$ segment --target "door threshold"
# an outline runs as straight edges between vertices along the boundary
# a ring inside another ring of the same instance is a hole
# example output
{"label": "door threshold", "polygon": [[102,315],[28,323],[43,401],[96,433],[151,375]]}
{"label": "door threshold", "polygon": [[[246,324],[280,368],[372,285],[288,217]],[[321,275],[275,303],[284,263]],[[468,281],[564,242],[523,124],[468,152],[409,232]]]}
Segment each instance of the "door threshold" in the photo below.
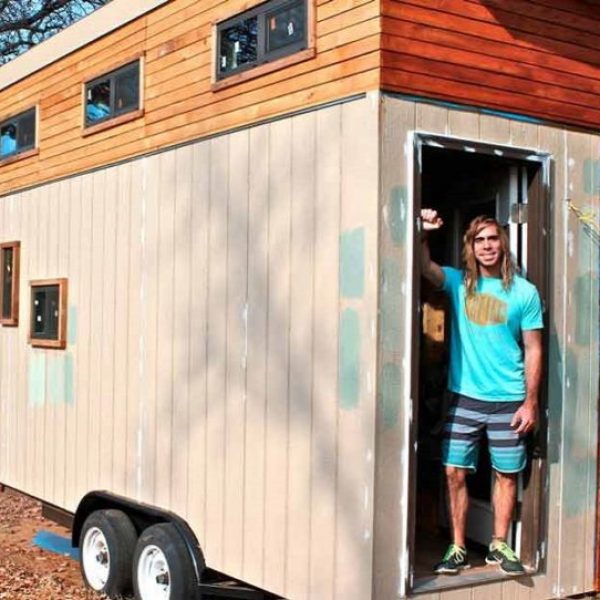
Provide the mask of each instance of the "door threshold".
{"label": "door threshold", "polygon": [[494,565],[484,565],[465,570],[456,575],[433,575],[416,579],[411,591],[411,595],[426,593],[438,592],[443,590],[474,586],[496,581],[517,580],[523,585],[530,587],[533,583],[531,577],[536,573],[532,571],[517,577],[507,575],[500,571],[498,567]]}

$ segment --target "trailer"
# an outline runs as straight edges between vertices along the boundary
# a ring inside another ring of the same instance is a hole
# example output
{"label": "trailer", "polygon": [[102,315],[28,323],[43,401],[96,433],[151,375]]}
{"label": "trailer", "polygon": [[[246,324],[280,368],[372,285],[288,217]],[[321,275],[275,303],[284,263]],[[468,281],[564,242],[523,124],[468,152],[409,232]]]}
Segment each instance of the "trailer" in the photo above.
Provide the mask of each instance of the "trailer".
{"label": "trailer", "polygon": [[[91,588],[114,597],[133,589],[137,600],[225,597],[336,600],[550,599],[598,591],[598,473],[600,141],[600,14],[594,4],[577,0],[450,0],[115,0],[0,69],[0,483],[42,500],[51,513],[72,517],[73,545],[80,549],[83,578]],[[448,225],[431,250],[447,264],[459,264],[459,239],[470,216],[492,212],[506,226],[520,270],[539,288],[544,304],[545,373],[540,426],[530,441],[529,467],[521,480],[511,537],[529,573],[513,580],[484,564],[481,549],[491,535],[490,466],[483,463],[471,483],[473,499],[468,534],[474,569],[457,577],[432,576],[431,568],[448,541],[438,435],[447,358],[446,307],[420,279],[418,214],[422,205],[438,208]]]}

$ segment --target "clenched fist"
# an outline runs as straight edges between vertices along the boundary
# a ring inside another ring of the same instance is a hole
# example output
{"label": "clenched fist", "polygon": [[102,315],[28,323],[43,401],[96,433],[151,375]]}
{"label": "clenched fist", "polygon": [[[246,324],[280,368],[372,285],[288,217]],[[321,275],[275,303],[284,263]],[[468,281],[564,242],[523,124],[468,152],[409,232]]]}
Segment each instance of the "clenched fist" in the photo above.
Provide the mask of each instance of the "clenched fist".
{"label": "clenched fist", "polygon": [[431,231],[440,229],[443,225],[443,220],[438,214],[436,210],[427,208],[423,208],[421,211],[421,218],[423,231]]}

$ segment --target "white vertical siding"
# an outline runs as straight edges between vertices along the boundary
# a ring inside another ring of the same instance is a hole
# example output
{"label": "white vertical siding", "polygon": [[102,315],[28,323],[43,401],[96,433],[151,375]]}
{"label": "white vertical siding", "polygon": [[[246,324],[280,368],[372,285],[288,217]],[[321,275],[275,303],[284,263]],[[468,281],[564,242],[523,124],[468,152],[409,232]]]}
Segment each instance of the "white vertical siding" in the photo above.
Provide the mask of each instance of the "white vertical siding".
{"label": "white vertical siding", "polygon": [[374,577],[373,585],[374,597],[385,599],[397,597],[404,585],[408,563],[408,526],[407,513],[410,414],[403,402],[407,395],[411,368],[409,357],[412,349],[411,333],[407,330],[407,313],[412,314],[409,276],[412,258],[409,234],[411,219],[411,210],[409,186],[412,179],[412,151],[407,133],[415,130],[416,108],[415,103],[393,102],[383,98],[381,131],[380,256],[379,336],[377,445],[376,460],[376,491]]}
{"label": "white vertical siding", "polygon": [[339,268],[339,229],[341,202],[342,106],[335,106],[317,114],[316,123],[315,165],[314,278],[314,305],[312,373],[313,377],[311,392],[312,398],[311,473],[310,529],[311,551],[309,561],[309,598],[335,598],[335,557],[328,548],[334,547],[336,535],[336,473],[338,466],[336,448],[338,436],[337,407],[338,388],[337,377],[337,366],[339,318],[317,318],[317,315],[337,314],[339,302],[339,287],[331,284],[331,277]]}
{"label": "white vertical siding", "polygon": [[[377,102],[365,99],[281,120],[61,181],[0,199],[1,239],[21,241],[21,304],[19,328],[0,328],[0,388],[3,416],[0,422],[0,481],[74,511],[83,493],[102,488],[176,511],[194,527],[210,565],[292,598],[366,600],[371,591],[377,271]],[[65,276],[70,282],[67,350],[32,349],[28,344],[29,280]],[[352,265],[345,276],[359,291],[348,296],[339,293],[340,263]],[[358,328],[351,335],[338,333],[342,312],[351,310]],[[345,234],[356,235],[351,249],[339,250]],[[341,388],[352,391],[351,403],[342,398]]]}

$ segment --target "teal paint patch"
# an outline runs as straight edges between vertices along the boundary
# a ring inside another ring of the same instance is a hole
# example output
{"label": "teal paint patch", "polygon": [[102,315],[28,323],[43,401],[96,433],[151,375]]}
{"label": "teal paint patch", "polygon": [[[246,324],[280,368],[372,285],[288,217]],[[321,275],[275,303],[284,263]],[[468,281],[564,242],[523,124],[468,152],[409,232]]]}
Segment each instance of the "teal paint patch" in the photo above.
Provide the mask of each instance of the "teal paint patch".
{"label": "teal paint patch", "polygon": [[65,355],[64,376],[64,395],[66,404],[73,405],[75,401],[74,392],[74,360],[72,355],[73,354],[69,353]]}
{"label": "teal paint patch", "polygon": [[70,405],[74,403],[74,395],[73,391],[74,381],[74,366],[72,353],[66,353],[59,355],[52,355],[47,358],[47,399],[50,404],[55,405],[66,404]]}
{"label": "teal paint patch", "polygon": [[388,207],[387,224],[393,244],[397,246],[402,246],[405,242],[406,238],[407,190],[405,186],[395,186],[391,192]]}
{"label": "teal paint patch", "polygon": [[339,350],[339,383],[340,403],[343,408],[349,410],[356,408],[359,402],[360,384],[360,326],[358,312],[353,309],[345,309],[342,313],[340,319]]}
{"label": "teal paint patch", "polygon": [[400,312],[401,300],[401,275],[399,261],[392,258],[385,258],[382,262],[381,310],[380,331],[382,345],[384,352],[394,353],[401,351],[401,316]]}
{"label": "teal paint patch", "polygon": [[586,433],[589,428],[589,384],[584,376],[580,377],[586,368],[589,369],[589,355],[581,357],[578,352],[567,349],[565,360],[565,404],[566,408],[563,412],[563,428],[564,432],[562,454],[563,489],[562,510],[564,515],[571,518],[584,515],[593,508],[591,495],[581,491],[587,487],[587,470],[591,468],[595,472],[596,451],[597,445],[590,440]]}
{"label": "teal paint patch", "polygon": [[64,356],[53,356],[48,360],[47,379],[48,384],[47,388],[48,394],[48,400],[50,404],[55,405],[63,403],[65,399],[65,379]]}
{"label": "teal paint patch", "polygon": [[68,330],[67,335],[67,340],[69,344],[75,344],[77,337],[78,316],[77,307],[73,306],[69,306],[68,313],[68,317],[67,326]]}
{"label": "teal paint patch", "polygon": [[585,193],[592,195],[600,193],[600,161],[590,159],[586,159],[584,162],[583,179],[584,177],[584,189]]}
{"label": "teal paint patch", "polygon": [[577,276],[573,290],[575,306],[577,307],[574,315],[575,321],[575,340],[578,345],[583,346],[587,346],[592,342],[591,337],[592,331],[590,325],[590,318],[593,308],[591,304],[593,289],[598,283],[591,271],[589,274]]}
{"label": "teal paint patch", "polygon": [[551,464],[557,464],[561,461],[563,408],[564,404],[562,371],[563,373],[563,354],[559,339],[553,324],[549,335],[548,352],[548,364],[552,365],[547,374],[548,379],[548,459]]}
{"label": "teal paint patch", "polygon": [[[592,265],[598,265],[598,249],[597,242],[590,237],[589,230],[585,229],[579,233],[578,255],[577,268],[578,274],[573,287],[574,301],[576,308],[574,316],[575,320],[575,342],[581,346],[586,346],[592,343],[592,332],[597,335],[590,323],[598,322],[597,316],[598,298],[597,300],[598,278],[597,273],[592,271]],[[592,212],[586,206],[586,212]]]}
{"label": "teal paint patch", "polygon": [[28,387],[28,396],[30,405],[36,406],[40,406],[44,404],[45,400],[46,372],[46,355],[42,352],[33,351],[29,356]]}
{"label": "teal paint patch", "polygon": [[340,292],[342,297],[351,298],[361,298],[364,294],[364,281],[365,261],[364,257],[365,235],[364,227],[342,233],[340,240]]}
{"label": "teal paint patch", "polygon": [[398,421],[399,410],[401,395],[401,372],[397,364],[389,363],[384,365],[382,370],[379,397],[381,415],[385,426],[390,427],[394,427]]}

